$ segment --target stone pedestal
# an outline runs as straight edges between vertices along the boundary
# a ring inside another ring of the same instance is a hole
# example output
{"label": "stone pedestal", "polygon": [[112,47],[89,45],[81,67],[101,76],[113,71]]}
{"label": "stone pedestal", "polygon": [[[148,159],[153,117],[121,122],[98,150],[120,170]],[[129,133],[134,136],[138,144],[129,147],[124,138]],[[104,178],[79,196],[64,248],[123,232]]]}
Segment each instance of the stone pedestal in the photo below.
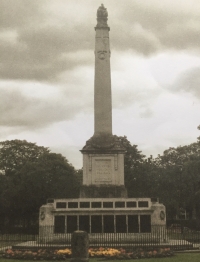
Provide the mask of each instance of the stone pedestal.
{"label": "stone pedestal", "polygon": [[124,184],[124,156],[125,150],[122,145],[119,138],[117,136],[105,134],[99,135],[94,135],[91,139],[87,141],[85,147],[81,151],[83,155],[83,184],[80,193],[80,197],[94,197],[98,198],[113,197],[127,197],[127,193]]}

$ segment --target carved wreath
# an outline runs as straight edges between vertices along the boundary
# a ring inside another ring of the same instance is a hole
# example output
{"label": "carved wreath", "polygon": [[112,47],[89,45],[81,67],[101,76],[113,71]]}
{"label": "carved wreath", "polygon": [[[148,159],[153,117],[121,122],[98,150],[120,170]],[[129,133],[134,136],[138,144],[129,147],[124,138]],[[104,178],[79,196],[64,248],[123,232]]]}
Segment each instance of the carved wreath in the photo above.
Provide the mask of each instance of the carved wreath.
{"label": "carved wreath", "polygon": [[163,220],[165,219],[165,212],[164,211],[160,211],[160,219]]}
{"label": "carved wreath", "polygon": [[45,212],[43,210],[40,214],[40,219],[43,220],[45,219]]}

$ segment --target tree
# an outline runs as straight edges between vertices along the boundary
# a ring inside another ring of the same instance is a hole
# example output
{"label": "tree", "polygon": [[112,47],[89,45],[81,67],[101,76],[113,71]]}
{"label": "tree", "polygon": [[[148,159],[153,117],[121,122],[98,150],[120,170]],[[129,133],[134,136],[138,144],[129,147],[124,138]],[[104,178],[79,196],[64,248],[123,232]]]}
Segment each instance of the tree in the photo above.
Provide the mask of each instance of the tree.
{"label": "tree", "polygon": [[160,194],[162,200],[165,204],[169,213],[173,216],[177,215],[180,208],[186,209],[192,218],[194,211],[194,206],[195,192],[197,191],[198,181],[200,181],[200,142],[198,139],[197,142],[190,144],[191,145],[180,146],[176,148],[170,148],[164,151],[163,155],[158,158],[157,161],[161,171],[160,182],[161,187]]}
{"label": "tree", "polygon": [[[126,136],[122,137],[119,137],[120,141],[125,149],[124,164],[125,184],[126,187],[128,192],[129,197],[139,197],[141,190],[138,188],[141,186],[137,185],[140,183],[141,179],[141,175],[143,167],[144,159],[145,156],[138,150],[137,145],[131,145]],[[144,194],[144,187],[142,191]]]}
{"label": "tree", "polygon": [[12,141],[8,141],[0,142],[0,171],[7,176],[13,175],[14,174],[18,171],[28,162],[34,161],[39,158],[39,157],[45,153],[49,153],[49,149],[41,146],[38,146],[34,143],[27,142],[26,140],[10,140]]}
{"label": "tree", "polygon": [[158,197],[158,191],[159,181],[158,176],[159,178],[158,165],[156,160],[151,156],[150,158],[146,159],[142,152],[138,150],[137,145],[132,145],[125,136],[120,138],[121,142],[126,150],[125,152],[124,161],[125,184],[128,192],[128,197]]}
{"label": "tree", "polygon": [[[41,205],[45,204],[48,198],[63,198],[78,197],[79,189],[79,185],[77,181],[76,171],[73,166],[69,163],[67,159],[60,154],[51,153],[48,149],[41,147],[37,147],[35,144],[17,140],[18,141],[5,141],[7,142],[2,144],[4,145],[2,154],[4,157],[0,166],[5,167],[5,176],[2,176],[3,187],[0,186],[1,191],[0,194],[1,196],[0,200],[1,214],[7,217],[12,225],[14,223],[12,218],[23,220],[26,225],[31,221],[32,217],[37,217]],[[20,148],[16,148],[18,144]],[[14,160],[11,158],[13,154]]]}
{"label": "tree", "polygon": [[125,172],[125,183],[129,197],[159,197],[160,201],[166,205],[168,217],[172,218],[176,216],[180,208],[184,208],[189,212],[191,217],[194,210],[194,204],[195,194],[197,190],[198,181],[200,181],[200,142],[199,138],[196,142],[189,145],[181,146],[175,148],[170,148],[164,151],[163,155],[160,155],[156,158],[151,157],[147,159],[145,157],[138,149],[136,145],[132,145],[127,139],[126,137],[121,137],[121,141],[126,149],[124,162]]}

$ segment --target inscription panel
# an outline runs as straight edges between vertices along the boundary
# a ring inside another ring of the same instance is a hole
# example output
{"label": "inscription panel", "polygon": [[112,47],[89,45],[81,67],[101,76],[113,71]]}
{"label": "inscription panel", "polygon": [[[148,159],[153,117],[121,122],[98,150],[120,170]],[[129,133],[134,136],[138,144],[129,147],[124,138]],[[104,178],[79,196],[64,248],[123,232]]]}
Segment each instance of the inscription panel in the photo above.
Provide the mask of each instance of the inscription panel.
{"label": "inscription panel", "polygon": [[111,182],[112,180],[112,168],[111,159],[95,159],[95,182]]}

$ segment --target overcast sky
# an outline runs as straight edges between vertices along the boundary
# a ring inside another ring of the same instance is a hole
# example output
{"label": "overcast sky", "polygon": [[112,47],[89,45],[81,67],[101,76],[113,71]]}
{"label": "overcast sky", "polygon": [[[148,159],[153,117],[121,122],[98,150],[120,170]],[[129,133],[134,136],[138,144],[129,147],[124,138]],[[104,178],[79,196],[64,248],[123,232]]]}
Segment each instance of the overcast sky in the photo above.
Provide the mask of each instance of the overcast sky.
{"label": "overcast sky", "polygon": [[0,141],[16,139],[26,140],[49,148],[54,152],[63,154],[76,168],[82,168],[82,156],[79,151],[94,133],[93,108],[94,70],[94,46],[97,9],[103,2],[108,11],[108,23],[110,30],[112,94],[113,108],[113,134],[121,136],[126,135],[129,141],[134,144],[147,156],[161,154],[166,149],[195,142],[199,134],[197,127],[200,123],[200,0],[150,0],[146,1],[130,0],[121,1],[111,0],[98,1],[92,0],[0,0]]}

